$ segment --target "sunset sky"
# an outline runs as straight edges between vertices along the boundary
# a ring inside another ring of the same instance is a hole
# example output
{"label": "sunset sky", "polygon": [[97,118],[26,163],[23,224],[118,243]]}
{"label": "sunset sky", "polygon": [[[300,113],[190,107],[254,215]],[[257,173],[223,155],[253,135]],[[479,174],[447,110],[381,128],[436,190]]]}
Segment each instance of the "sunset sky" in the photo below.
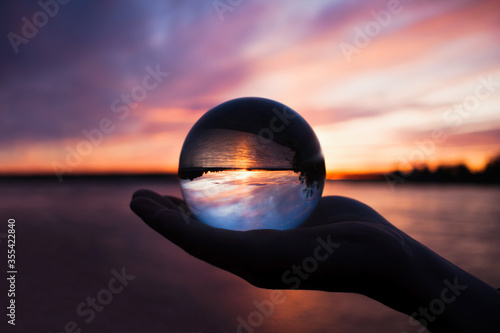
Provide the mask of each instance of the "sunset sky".
{"label": "sunset sky", "polygon": [[4,1],[0,6],[0,25],[2,33],[0,69],[0,173],[32,173],[139,172],[176,171],[182,143],[193,124],[207,110],[229,99],[247,96],[271,98],[287,105],[303,116],[314,129],[320,141],[330,176],[352,173],[382,172],[424,162],[430,165],[463,162],[476,171],[500,151],[500,1],[443,1],[250,1],[73,1],[60,5],[53,0],[42,0],[49,14],[39,13],[43,7],[35,1]]}

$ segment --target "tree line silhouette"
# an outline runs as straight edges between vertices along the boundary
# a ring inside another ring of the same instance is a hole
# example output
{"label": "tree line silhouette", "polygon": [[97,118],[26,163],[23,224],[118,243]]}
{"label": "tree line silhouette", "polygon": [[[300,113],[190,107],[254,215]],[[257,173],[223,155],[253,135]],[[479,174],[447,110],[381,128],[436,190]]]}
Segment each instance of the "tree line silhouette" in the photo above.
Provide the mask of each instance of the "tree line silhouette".
{"label": "tree line silhouette", "polygon": [[416,168],[408,172],[404,172],[399,170],[391,172],[385,176],[391,179],[398,179],[410,182],[449,183],[465,183],[500,184],[500,155],[495,156],[497,157],[492,158],[482,170],[475,172],[472,171],[463,163],[455,165],[442,165],[431,171],[427,166]]}

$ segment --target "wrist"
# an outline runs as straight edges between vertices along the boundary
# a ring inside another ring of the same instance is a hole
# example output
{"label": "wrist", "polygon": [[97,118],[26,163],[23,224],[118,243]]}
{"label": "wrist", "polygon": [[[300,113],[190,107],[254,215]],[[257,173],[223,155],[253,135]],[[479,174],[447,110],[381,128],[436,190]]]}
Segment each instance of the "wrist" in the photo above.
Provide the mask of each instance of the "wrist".
{"label": "wrist", "polygon": [[405,285],[414,286],[409,296],[411,301],[407,305],[410,309],[406,308],[404,312],[410,316],[410,324],[418,330],[422,325],[432,332],[450,331],[457,332],[470,332],[474,331],[489,332],[500,332],[500,293],[482,281],[456,266],[421,244],[412,239],[410,243],[412,255],[410,259],[410,263],[404,276]]}

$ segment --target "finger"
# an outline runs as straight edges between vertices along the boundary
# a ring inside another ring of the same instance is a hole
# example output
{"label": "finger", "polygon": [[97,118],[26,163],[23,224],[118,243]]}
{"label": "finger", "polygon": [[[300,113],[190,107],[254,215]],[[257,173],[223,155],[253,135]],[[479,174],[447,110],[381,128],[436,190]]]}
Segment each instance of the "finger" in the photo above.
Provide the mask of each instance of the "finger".
{"label": "finger", "polygon": [[377,212],[366,204],[350,198],[339,196],[329,196],[321,198],[316,208],[309,218],[300,227],[311,227],[346,221],[356,221],[376,223],[387,226],[392,226],[388,221]]}
{"label": "finger", "polygon": [[169,195],[163,197],[166,198],[172,201],[174,204],[179,205],[185,205],[185,201],[182,199],[177,197],[171,196],[167,196]]}
{"label": "finger", "polygon": [[144,189],[140,189],[134,193],[132,197],[133,199],[141,197],[148,198],[168,208],[172,209],[179,210],[179,204],[176,202],[182,202],[182,200],[175,198],[177,200],[173,200],[171,199],[175,197],[163,196],[162,196],[155,192],[150,190]]}

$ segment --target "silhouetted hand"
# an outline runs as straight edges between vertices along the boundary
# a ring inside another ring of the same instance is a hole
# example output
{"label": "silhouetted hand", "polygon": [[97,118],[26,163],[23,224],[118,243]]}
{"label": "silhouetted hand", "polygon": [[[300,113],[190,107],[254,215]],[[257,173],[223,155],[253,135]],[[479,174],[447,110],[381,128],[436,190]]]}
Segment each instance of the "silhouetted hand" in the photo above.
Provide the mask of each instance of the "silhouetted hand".
{"label": "silhouetted hand", "polygon": [[446,286],[443,281],[453,282],[459,276],[458,291],[475,289],[475,296],[500,305],[500,293],[476,278],[445,260],[395,227],[370,207],[353,199],[336,196],[323,197],[312,215],[300,228],[288,230],[262,230],[236,231],[214,228],[197,221],[189,212],[184,202],[178,198],[160,195],[149,190],[140,190],[133,194],[131,209],[155,230],[190,254],[213,265],[239,276],[257,287],[273,289],[304,289],[360,293],[376,300],[396,310],[414,316],[416,324],[438,330],[460,332],[467,332],[469,327],[482,328],[484,333],[490,328],[500,328],[500,322],[492,315],[497,311],[490,307],[483,309],[481,323],[467,321],[464,316],[470,296],[457,297],[440,316],[426,317],[418,313],[420,308],[439,298]]}

